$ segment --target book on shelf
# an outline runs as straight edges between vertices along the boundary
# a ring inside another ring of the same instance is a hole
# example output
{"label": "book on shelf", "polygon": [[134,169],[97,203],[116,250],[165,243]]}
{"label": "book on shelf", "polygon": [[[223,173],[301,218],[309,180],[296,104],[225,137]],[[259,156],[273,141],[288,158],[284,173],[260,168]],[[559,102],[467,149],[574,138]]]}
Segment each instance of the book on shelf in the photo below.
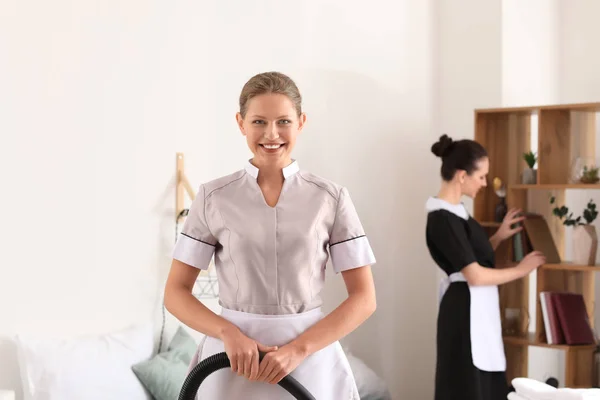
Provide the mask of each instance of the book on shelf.
{"label": "book on shelf", "polygon": [[596,343],[595,335],[589,319],[583,296],[577,293],[563,292],[540,292],[540,302],[547,343],[557,345],[563,344],[572,345],[587,345]]}
{"label": "book on shelf", "polygon": [[522,230],[518,232],[513,235],[513,261],[519,262],[531,251],[532,247],[526,232],[523,227],[523,223],[520,222],[513,225],[513,227],[519,227],[523,228]]}
{"label": "book on shelf", "polygon": [[539,251],[544,254],[548,263],[561,263],[560,256],[556,244],[550,231],[549,226],[546,220],[541,214],[529,213],[522,213],[527,219],[514,225],[524,228],[513,236],[513,261],[518,262],[522,260],[527,254],[533,251]]}
{"label": "book on shelf", "polygon": [[545,256],[547,264],[561,264],[561,259],[557,247],[549,227],[547,220],[542,215],[533,213],[525,213],[526,218],[523,222],[523,231],[527,237],[528,250],[539,251]]}

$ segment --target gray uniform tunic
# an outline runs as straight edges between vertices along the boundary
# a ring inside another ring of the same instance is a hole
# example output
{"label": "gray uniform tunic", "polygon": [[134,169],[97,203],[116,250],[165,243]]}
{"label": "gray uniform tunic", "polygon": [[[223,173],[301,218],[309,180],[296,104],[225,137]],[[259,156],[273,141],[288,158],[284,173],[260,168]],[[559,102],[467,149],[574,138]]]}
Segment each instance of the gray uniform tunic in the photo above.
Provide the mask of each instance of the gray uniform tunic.
{"label": "gray uniform tunic", "polygon": [[284,185],[277,204],[273,208],[267,204],[257,182],[258,169],[248,162],[243,170],[201,185],[174,249],[174,258],[184,263],[200,269],[207,269],[213,255],[219,284],[219,302],[222,307],[232,310],[265,315],[277,315],[306,312],[321,306],[320,293],[324,283],[325,267],[329,257],[336,273],[350,269],[374,264],[376,260],[362,225],[346,188],[300,169],[295,161],[283,169]]}

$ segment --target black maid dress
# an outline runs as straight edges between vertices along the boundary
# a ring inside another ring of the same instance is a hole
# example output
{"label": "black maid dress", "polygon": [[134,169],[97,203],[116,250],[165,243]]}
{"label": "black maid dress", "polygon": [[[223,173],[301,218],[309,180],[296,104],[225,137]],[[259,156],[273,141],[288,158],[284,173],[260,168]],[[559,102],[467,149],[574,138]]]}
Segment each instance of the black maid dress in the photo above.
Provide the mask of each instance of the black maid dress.
{"label": "black maid dress", "polygon": [[435,385],[435,400],[505,400],[509,392],[505,371],[505,362],[500,321],[499,303],[497,286],[481,286],[469,287],[460,270],[475,261],[484,267],[495,268],[495,255],[487,234],[478,222],[470,216],[462,204],[452,204],[437,198],[430,198],[427,203],[427,212],[426,240],[431,257],[447,276],[440,289],[440,301],[437,325],[437,355]]}

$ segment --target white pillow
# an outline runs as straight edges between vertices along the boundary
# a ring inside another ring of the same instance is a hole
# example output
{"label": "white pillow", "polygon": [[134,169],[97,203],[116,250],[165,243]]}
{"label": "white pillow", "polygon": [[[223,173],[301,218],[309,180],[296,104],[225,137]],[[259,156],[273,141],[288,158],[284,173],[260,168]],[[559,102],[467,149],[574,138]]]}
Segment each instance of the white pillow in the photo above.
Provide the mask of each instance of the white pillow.
{"label": "white pillow", "polygon": [[154,342],[152,325],[145,325],[131,328],[118,332],[102,335],[80,337],[72,339],[53,339],[18,335],[16,339],[25,400],[104,400],[108,399],[151,400],[152,398],[132,370],[131,366],[152,357]]}

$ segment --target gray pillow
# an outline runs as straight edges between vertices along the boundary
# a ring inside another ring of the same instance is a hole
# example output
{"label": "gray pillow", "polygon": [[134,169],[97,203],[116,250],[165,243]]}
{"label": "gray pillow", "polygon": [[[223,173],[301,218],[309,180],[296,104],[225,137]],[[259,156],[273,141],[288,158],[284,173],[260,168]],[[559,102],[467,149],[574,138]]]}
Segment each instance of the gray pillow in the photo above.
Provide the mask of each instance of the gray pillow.
{"label": "gray pillow", "polygon": [[181,350],[183,359],[188,365],[190,363],[193,357],[197,350],[198,346],[196,342],[190,334],[186,330],[183,326],[180,325],[177,330],[169,345],[167,349],[168,351],[176,349]]}
{"label": "gray pillow", "polygon": [[183,361],[182,356],[184,355],[179,349],[176,349],[158,354],[149,360],[141,362],[132,366],[132,368],[137,377],[156,400],[177,400],[187,373],[188,364]]}
{"label": "gray pillow", "polygon": [[187,373],[188,368],[192,358],[197,350],[197,344],[191,335],[181,326],[179,326],[166,351],[160,353],[150,359],[131,366],[137,377],[156,400],[177,400]]}

